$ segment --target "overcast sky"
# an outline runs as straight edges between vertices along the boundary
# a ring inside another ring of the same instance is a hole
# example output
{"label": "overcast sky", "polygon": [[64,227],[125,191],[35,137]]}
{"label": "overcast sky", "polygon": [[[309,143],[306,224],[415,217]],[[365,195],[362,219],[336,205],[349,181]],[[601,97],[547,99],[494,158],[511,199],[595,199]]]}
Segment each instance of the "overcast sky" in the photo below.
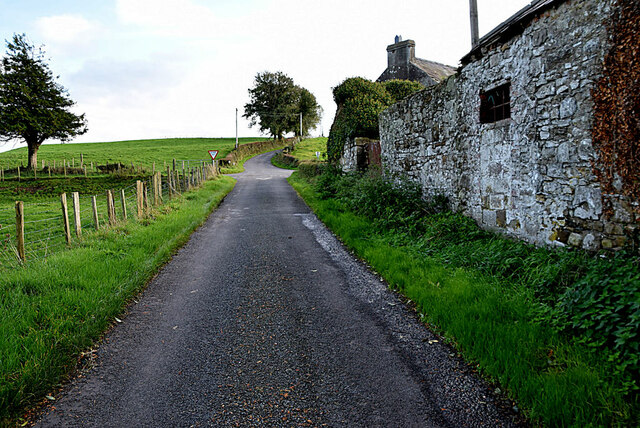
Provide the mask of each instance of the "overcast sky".
{"label": "overcast sky", "polygon": [[[315,95],[324,110],[323,121],[315,133],[327,135],[335,113],[331,89],[347,77],[360,76],[374,80],[387,68],[386,48],[397,35],[416,41],[416,56],[456,66],[470,48],[468,0],[362,0],[0,0],[0,34],[3,40],[10,40],[14,33],[25,33],[34,45],[44,45],[51,68],[76,102],[75,111],[87,114],[89,132],[74,142],[94,142],[163,137],[231,137],[235,135],[235,107],[239,108],[239,136],[258,136],[258,128],[250,128],[241,115],[256,73],[264,71],[282,71]],[[529,0],[478,0],[480,36],[486,33],[527,4]],[[0,151],[14,148],[12,144],[0,146]]]}

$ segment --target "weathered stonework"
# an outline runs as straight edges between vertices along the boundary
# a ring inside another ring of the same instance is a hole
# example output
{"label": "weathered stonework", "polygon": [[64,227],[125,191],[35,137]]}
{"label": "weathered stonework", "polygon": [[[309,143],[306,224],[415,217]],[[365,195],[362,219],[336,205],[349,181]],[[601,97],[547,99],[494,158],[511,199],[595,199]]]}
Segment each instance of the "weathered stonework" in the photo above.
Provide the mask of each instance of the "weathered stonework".
{"label": "weathered stonework", "polygon": [[[379,118],[383,168],[393,175],[405,175],[420,183],[428,194],[443,194],[449,197],[453,208],[470,216],[485,228],[499,230],[536,244],[568,245],[592,250],[621,247],[637,226],[632,204],[619,195],[614,198],[613,216],[607,219],[603,212],[601,188],[592,171],[592,162],[595,158],[591,137],[593,110],[591,91],[602,72],[603,59],[609,47],[605,21],[614,8],[614,0],[565,1],[539,15],[521,33],[500,45],[488,47],[480,58],[464,66],[458,73],[441,84],[417,93],[385,110]],[[510,81],[511,118],[482,125],[479,119],[480,92],[492,89]]]}
{"label": "weathered stonework", "polygon": [[378,140],[360,137],[346,139],[343,154],[340,160],[340,166],[343,171],[347,172],[351,172],[364,169],[369,163],[369,155],[368,151],[371,144],[378,143]]}

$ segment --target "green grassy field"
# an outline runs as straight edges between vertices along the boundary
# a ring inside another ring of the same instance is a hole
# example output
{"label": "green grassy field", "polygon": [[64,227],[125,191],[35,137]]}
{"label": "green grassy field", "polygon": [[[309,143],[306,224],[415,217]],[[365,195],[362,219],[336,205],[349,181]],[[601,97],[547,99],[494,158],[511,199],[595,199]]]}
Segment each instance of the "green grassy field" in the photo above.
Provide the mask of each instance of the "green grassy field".
{"label": "green grassy field", "polygon": [[[18,261],[16,254],[15,201],[24,201],[25,210],[25,237],[28,260],[44,257],[63,248],[65,243],[64,238],[60,194],[67,193],[70,213],[71,211],[71,192],[80,192],[81,221],[83,228],[94,226],[91,208],[91,196],[96,195],[99,214],[99,223],[104,224],[106,213],[106,190],[116,191],[116,209],[121,212],[120,190],[125,188],[125,205],[131,213],[135,203],[135,180],[148,180],[154,164],[157,170],[164,171],[177,160],[177,170],[182,171],[183,160],[194,160],[209,157],[207,150],[219,150],[218,160],[224,157],[235,147],[235,139],[223,139],[184,139],[150,140],[87,144],[45,145],[38,152],[47,165],[57,159],[54,174],[50,176],[47,171],[40,171],[36,179],[31,171],[22,171],[20,180],[17,179],[17,170],[6,174],[5,180],[0,180],[0,269],[14,266]],[[221,168],[223,173],[242,172],[244,160],[261,152],[282,148],[285,142],[275,142],[269,139],[242,138],[240,148],[234,159],[236,164]],[[135,168],[127,168],[115,173],[98,172],[90,173],[85,177],[83,170],[67,168],[68,176],[64,176],[60,166],[62,158],[69,164],[78,167],[80,162],[82,152],[85,165],[95,164],[120,163],[126,165],[135,164]],[[26,148],[0,154],[0,165],[16,165],[26,158]],[[196,166],[201,162],[185,162],[185,168]],[[248,144],[259,140],[260,144]]]}
{"label": "green grassy field", "polygon": [[[158,169],[164,168],[165,162],[170,165],[173,159],[184,160],[210,160],[208,150],[219,150],[218,159],[225,157],[235,146],[235,138],[175,138],[171,139],[138,140],[102,143],[55,144],[43,144],[38,151],[38,167],[42,167],[42,160],[47,164],[56,162],[56,166],[61,166],[63,161],[79,166],[82,153],[84,165],[114,163],[119,162],[128,166],[133,163],[136,167],[140,166],[150,170],[155,162]],[[27,164],[27,148],[21,148],[0,153],[0,168],[8,169]],[[265,138],[239,138],[239,144],[268,140]]]}
{"label": "green grassy field", "polygon": [[291,155],[296,158],[300,161],[305,161],[318,160],[315,152],[321,152],[321,159],[326,159],[327,141],[327,137],[317,137],[319,138],[306,139],[297,144],[294,149],[290,154]]}

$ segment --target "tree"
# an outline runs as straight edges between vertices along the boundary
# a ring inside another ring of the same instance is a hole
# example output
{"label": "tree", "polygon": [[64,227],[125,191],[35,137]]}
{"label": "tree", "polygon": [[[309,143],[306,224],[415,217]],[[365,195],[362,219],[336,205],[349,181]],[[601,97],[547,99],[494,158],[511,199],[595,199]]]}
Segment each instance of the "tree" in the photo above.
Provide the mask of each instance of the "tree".
{"label": "tree", "polygon": [[2,60],[0,67],[0,139],[6,141],[17,139],[23,140],[28,145],[28,167],[33,168],[37,167],[37,151],[41,144],[48,139],[68,140],[87,131],[84,114],[77,115],[68,110],[75,104],[70,98],[66,89],[57,83],[45,60],[43,48],[36,49],[26,39],[26,35],[14,35],[12,42],[7,41],[7,54]]}
{"label": "tree", "polygon": [[301,136],[308,135],[310,130],[316,127],[317,123],[321,120],[322,107],[318,105],[317,101],[314,95],[309,91],[307,89],[296,86],[296,98],[294,110],[299,114],[302,114],[302,129],[300,129],[300,118],[298,117],[294,118],[289,128],[296,136]]}
{"label": "tree", "polygon": [[243,117],[250,119],[250,127],[258,124],[262,132],[267,131],[275,138],[281,139],[286,132],[293,132],[299,135],[299,114],[303,114],[303,134],[314,127],[319,122],[321,109],[313,95],[307,90],[295,85],[293,79],[280,72],[263,72],[256,75],[253,88],[249,88],[250,102],[245,104]]}

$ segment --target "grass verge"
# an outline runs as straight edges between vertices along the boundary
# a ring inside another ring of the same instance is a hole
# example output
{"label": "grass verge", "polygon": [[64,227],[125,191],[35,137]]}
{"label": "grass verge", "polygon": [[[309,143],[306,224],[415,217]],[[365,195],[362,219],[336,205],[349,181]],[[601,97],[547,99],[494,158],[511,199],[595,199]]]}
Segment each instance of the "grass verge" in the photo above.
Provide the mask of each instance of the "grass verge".
{"label": "grass verge", "polygon": [[51,256],[43,261],[33,261],[23,268],[4,272],[0,278],[0,423],[9,424],[25,406],[35,403],[45,394],[52,390],[76,364],[79,355],[97,340],[130,299],[140,292],[157,269],[170,258],[174,251],[185,243],[193,231],[200,225],[233,187],[235,182],[231,177],[222,177],[203,184],[201,189],[186,194],[158,208],[149,219],[138,222],[131,221],[114,228],[88,233],[71,249]]}
{"label": "grass verge", "polygon": [[278,152],[271,159],[271,164],[281,169],[296,170],[298,166],[298,160],[289,155]]}
{"label": "grass verge", "polygon": [[234,153],[234,158],[238,159],[234,165],[229,165],[221,168],[221,173],[228,174],[244,172],[244,163],[251,158],[258,155],[281,149],[287,144],[286,140],[270,140],[262,142],[259,144],[249,144],[241,145]]}
{"label": "grass verge", "polygon": [[327,144],[327,137],[318,137],[316,138],[306,139],[297,144],[291,152],[290,155],[301,161],[313,161],[318,160],[316,153],[317,152],[321,153],[321,158],[326,158]]}
{"label": "grass verge", "polygon": [[327,137],[318,137],[316,138],[306,139],[295,145],[295,146],[289,153],[279,153],[271,158],[271,164],[279,168],[293,170],[297,169],[300,163],[314,163],[319,162],[318,156],[315,154],[320,153],[321,160],[326,158],[326,149]]}
{"label": "grass verge", "polygon": [[[446,337],[490,381],[498,383],[507,394],[518,402],[532,421],[550,426],[635,426],[638,416],[638,395],[622,383],[622,375],[611,368],[618,365],[609,359],[616,353],[593,352],[580,337],[562,334],[552,327],[554,312],[542,310],[544,297],[536,287],[537,281],[552,277],[552,283],[568,283],[576,279],[569,272],[572,267],[593,264],[590,260],[569,262],[574,254],[557,257],[571,268],[563,268],[545,261],[555,259],[555,255],[531,249],[530,254],[516,255],[526,246],[474,230],[463,217],[450,214],[432,215],[425,228],[416,233],[410,229],[420,221],[400,205],[401,215],[387,218],[387,223],[381,223],[383,212],[373,216],[355,214],[344,196],[350,180],[358,180],[350,176],[341,181],[325,181],[316,186],[296,172],[288,180],[323,222],[351,249],[360,257],[364,259],[396,289],[415,302],[423,320]],[[373,211],[381,206],[351,194],[354,203],[362,208],[371,203]],[[531,268],[517,269],[522,260],[531,260]],[[333,197],[322,197],[321,193],[333,187]],[[365,182],[356,193],[366,195]],[[632,272],[629,285],[637,279]],[[605,305],[600,305],[600,313],[606,312]],[[391,191],[383,197],[394,197]]]}

